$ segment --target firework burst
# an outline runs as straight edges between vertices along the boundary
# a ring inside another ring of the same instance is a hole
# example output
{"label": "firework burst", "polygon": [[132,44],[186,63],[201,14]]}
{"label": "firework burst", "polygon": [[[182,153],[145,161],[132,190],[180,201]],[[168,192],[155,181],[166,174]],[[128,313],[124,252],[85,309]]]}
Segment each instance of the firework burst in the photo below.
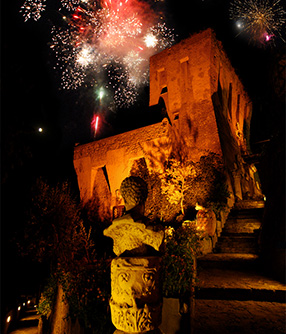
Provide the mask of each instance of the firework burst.
{"label": "firework burst", "polygon": [[261,43],[265,44],[267,42],[273,41],[278,38],[285,42],[283,35],[285,32],[286,12],[280,4],[280,0],[250,0],[246,1],[242,0],[233,0],[230,6],[230,19],[235,21],[240,33],[244,32],[248,34],[254,43]]}
{"label": "firework burst", "polygon": [[25,22],[30,19],[32,19],[36,21],[40,19],[41,17],[42,12],[45,10],[46,6],[45,1],[47,0],[26,0],[22,6],[20,12],[22,12],[24,17]]}
{"label": "firework burst", "polygon": [[[139,88],[148,82],[149,57],[157,52],[170,46],[174,43],[175,37],[172,29],[168,29],[162,18],[162,13],[158,14],[151,5],[149,0],[61,0],[62,25],[54,26],[51,31],[52,39],[50,46],[57,58],[55,68],[61,72],[61,84],[63,89],[77,89],[81,86],[92,86],[99,82],[105,82],[104,87],[112,91],[114,103],[118,106],[131,106],[136,100]],[[27,0],[22,7],[26,7],[26,3],[40,4],[40,0]],[[33,16],[26,15],[25,21]]]}

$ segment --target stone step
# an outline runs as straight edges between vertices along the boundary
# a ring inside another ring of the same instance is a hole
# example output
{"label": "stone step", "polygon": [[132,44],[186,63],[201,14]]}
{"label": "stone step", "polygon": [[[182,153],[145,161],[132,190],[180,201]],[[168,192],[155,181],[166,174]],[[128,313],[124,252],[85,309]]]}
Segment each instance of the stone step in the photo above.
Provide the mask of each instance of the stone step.
{"label": "stone step", "polygon": [[267,289],[256,289],[250,288],[251,289],[228,288],[229,289],[222,288],[198,288],[196,292],[196,299],[217,300],[231,300],[246,301],[250,300],[255,301],[260,301],[282,303],[286,303],[286,295],[285,291],[281,290],[274,291]]}
{"label": "stone step", "polygon": [[264,209],[265,203],[263,200],[257,200],[259,201],[251,200],[242,200],[244,201],[240,201],[236,202],[233,208],[233,210],[237,210],[241,211],[246,210],[260,210]]}
{"label": "stone step", "polygon": [[202,269],[214,268],[221,269],[240,269],[242,270],[258,268],[260,264],[259,258],[257,254],[245,253],[211,253],[200,257],[197,260],[199,270]]}
{"label": "stone step", "polygon": [[[198,285],[196,293],[196,299],[223,300],[250,300],[286,303],[286,285],[264,275],[263,273],[262,266],[259,262],[258,258],[251,254],[225,254],[221,255],[215,254],[209,254],[198,259]],[[226,268],[226,264],[236,262],[238,266]],[[204,268],[204,260],[208,266]],[[210,262],[214,263],[209,267]],[[251,267],[251,263],[256,265]]]}
{"label": "stone step", "polygon": [[240,218],[230,218],[232,219],[228,219],[225,225],[223,230],[224,232],[233,233],[252,233],[256,230],[258,230],[261,226],[261,222],[259,219],[255,218],[250,218],[246,219]]}
{"label": "stone step", "polygon": [[235,234],[221,235],[217,243],[216,242],[215,251],[217,253],[250,253],[255,254],[258,252],[257,237],[253,234],[245,234],[239,233],[241,234]]}
{"label": "stone step", "polygon": [[221,237],[230,238],[255,238],[257,239],[259,234],[259,230],[254,230],[254,231],[250,233],[251,232],[228,232],[224,230],[223,230],[221,234]]}
{"label": "stone step", "polygon": [[235,247],[231,246],[227,247],[228,246],[221,246],[223,247],[218,246],[215,250],[216,253],[232,253],[234,254],[239,253],[243,253],[247,254],[249,253],[254,254],[258,254],[259,252],[258,248],[256,247],[245,246],[243,247]]}
{"label": "stone step", "polygon": [[243,209],[239,209],[233,208],[230,213],[229,216],[229,218],[256,218],[260,219],[262,218],[264,209],[262,208]]}

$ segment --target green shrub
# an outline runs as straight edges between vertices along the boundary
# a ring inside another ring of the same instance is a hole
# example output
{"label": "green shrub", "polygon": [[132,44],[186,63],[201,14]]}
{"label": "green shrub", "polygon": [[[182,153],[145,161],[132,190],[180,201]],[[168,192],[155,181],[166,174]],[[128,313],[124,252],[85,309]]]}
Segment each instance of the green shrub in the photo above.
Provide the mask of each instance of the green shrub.
{"label": "green shrub", "polygon": [[40,298],[37,308],[37,313],[44,317],[48,318],[51,312],[54,305],[55,300],[57,291],[57,279],[55,276],[51,276],[47,283],[47,285],[45,286]]}
{"label": "green shrub", "polygon": [[78,319],[84,328],[94,328],[93,333],[108,333],[108,328],[112,327],[110,317],[109,307],[110,289],[110,267],[111,259],[97,258],[92,264],[80,266],[75,272],[59,272],[59,282],[63,288],[65,298],[69,306],[69,315],[72,320]]}
{"label": "green shrub", "polygon": [[164,274],[163,287],[163,294],[167,297],[179,297],[191,291],[194,287],[194,280],[196,276],[196,255],[199,248],[199,235],[196,229],[194,222],[189,221],[185,221],[179,228],[175,229],[170,227],[166,230],[165,243],[165,253],[163,257],[163,270]]}

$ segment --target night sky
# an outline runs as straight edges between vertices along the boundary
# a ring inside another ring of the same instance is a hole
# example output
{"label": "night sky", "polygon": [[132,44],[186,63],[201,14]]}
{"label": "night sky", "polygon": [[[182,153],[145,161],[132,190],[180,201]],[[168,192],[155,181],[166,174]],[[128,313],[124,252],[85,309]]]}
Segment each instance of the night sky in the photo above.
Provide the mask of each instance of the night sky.
{"label": "night sky", "polygon": [[[7,270],[12,260],[15,268],[7,276],[11,284],[18,281],[14,277],[21,269],[20,260],[15,256],[16,250],[13,240],[15,230],[21,229],[23,214],[27,206],[31,185],[39,175],[54,183],[68,179],[73,183],[76,192],[76,179],[73,167],[73,148],[76,143],[85,143],[93,140],[90,128],[90,124],[95,104],[92,89],[82,88],[76,91],[67,91],[59,90],[59,75],[54,69],[54,60],[49,45],[51,24],[48,12],[43,14],[42,19],[37,22],[31,20],[25,23],[19,11],[23,1],[8,1],[1,2],[2,44],[2,75],[1,79],[2,99],[1,117],[2,149],[2,246],[3,270]],[[253,102],[253,119],[251,133],[251,140],[254,146],[256,142],[271,138],[279,131],[284,131],[284,98],[277,93],[277,88],[274,83],[281,55],[285,55],[285,44],[278,40],[275,47],[253,45],[245,38],[237,35],[237,28],[229,18],[229,1],[219,0],[194,0],[190,1],[166,0],[167,24],[174,26],[178,41],[187,37],[191,34],[210,27],[214,29]],[[124,109],[113,112],[106,111],[106,122],[102,129],[101,137],[141,126],[146,123],[148,108],[148,87],[142,90],[137,104],[128,110]],[[43,133],[38,132],[39,127],[43,127]],[[285,76],[282,72],[281,77],[285,82]],[[55,6],[56,0],[49,1]]]}

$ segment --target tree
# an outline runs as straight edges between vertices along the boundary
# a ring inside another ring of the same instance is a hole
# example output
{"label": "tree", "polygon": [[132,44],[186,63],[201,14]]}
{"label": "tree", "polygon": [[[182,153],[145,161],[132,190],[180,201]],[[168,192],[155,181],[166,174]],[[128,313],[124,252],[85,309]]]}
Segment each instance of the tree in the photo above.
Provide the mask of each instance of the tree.
{"label": "tree", "polygon": [[183,215],[185,214],[184,205],[185,194],[188,189],[190,185],[187,181],[189,177],[195,176],[196,172],[195,167],[194,169],[194,164],[190,161],[184,163],[176,159],[172,159],[167,160],[165,169],[164,173],[160,174],[162,185],[162,194],[166,195],[167,198],[170,203],[175,205],[180,204],[181,211]]}
{"label": "tree", "polygon": [[198,162],[194,162],[190,160],[179,160],[171,158],[166,161],[165,168],[163,172],[160,176],[162,184],[161,188],[162,194],[166,196],[170,204],[180,204],[181,213],[185,215],[185,209],[194,208],[197,202],[206,207],[212,207],[216,213],[226,206],[227,200],[229,193],[227,189],[226,180],[222,161],[220,157],[214,153],[210,153],[202,156]]}
{"label": "tree", "polygon": [[[58,322],[65,322],[67,317],[73,320],[77,319],[84,328],[95,328],[94,333],[111,333],[112,326],[110,322],[109,306],[108,302],[110,295],[110,259],[104,255],[99,256],[97,252],[103,243],[96,245],[93,240],[91,227],[87,230],[81,217],[82,213],[80,206],[72,196],[67,182],[52,187],[39,178],[33,190],[33,194],[27,227],[25,231],[25,241],[21,246],[22,253],[29,255],[39,262],[47,261],[51,262],[51,273],[47,284],[42,293],[37,309],[48,333],[53,326],[58,326]],[[61,316],[57,316],[61,309],[58,304],[67,301],[68,307]],[[90,223],[86,220],[85,224]]]}
{"label": "tree", "polygon": [[165,194],[162,194],[162,181],[160,175],[157,171],[149,170],[147,166],[145,158],[141,158],[134,161],[133,165],[130,172],[130,176],[138,176],[144,180],[147,184],[148,188],[148,194],[147,199],[145,205],[145,214],[151,221],[156,222],[165,223],[173,221],[176,217],[179,210],[178,205],[174,205],[169,202]]}
{"label": "tree", "polygon": [[24,242],[21,246],[22,253],[29,255],[39,262],[50,261],[52,268],[56,268],[58,264],[64,267],[68,267],[76,265],[76,260],[80,258],[83,261],[90,261],[90,252],[93,244],[90,238],[90,229],[87,233],[82,221],[79,208],[74,198],[72,198],[70,189],[68,183],[59,184],[53,187],[44,182],[42,179],[38,179],[32,193],[31,207],[28,213],[28,223],[24,233]]}

